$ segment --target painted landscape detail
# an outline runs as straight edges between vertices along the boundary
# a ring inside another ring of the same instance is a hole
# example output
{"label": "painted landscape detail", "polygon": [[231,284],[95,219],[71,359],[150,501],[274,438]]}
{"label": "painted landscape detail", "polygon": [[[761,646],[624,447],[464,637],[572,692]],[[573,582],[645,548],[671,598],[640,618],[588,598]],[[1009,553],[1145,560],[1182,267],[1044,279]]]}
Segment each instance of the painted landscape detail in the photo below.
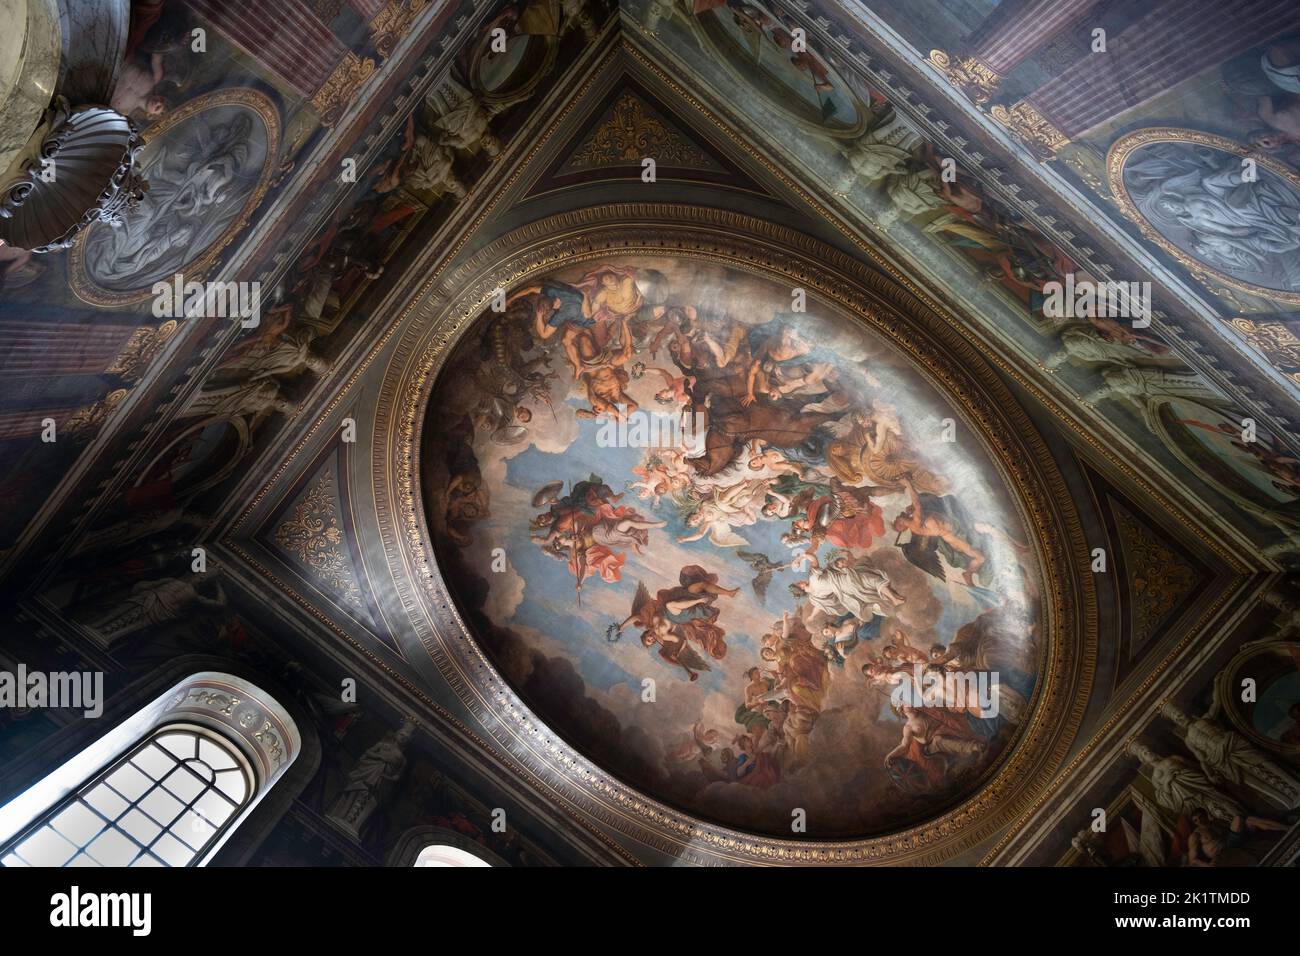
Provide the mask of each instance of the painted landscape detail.
{"label": "painted landscape detail", "polygon": [[[975,788],[1028,715],[1039,661],[1037,588],[1023,529],[989,457],[944,399],[892,349],[862,327],[809,299],[804,313],[788,286],[717,265],[667,257],[592,262],[510,290],[504,312],[487,311],[448,362],[431,396],[421,462],[426,511],[448,583],[473,630],[509,682],[552,728],[605,768],[652,796],[721,824],[783,837],[851,837],[885,832],[930,818]],[[927,705],[913,708],[890,691],[919,680]],[[926,677],[971,676],[965,690]]]}

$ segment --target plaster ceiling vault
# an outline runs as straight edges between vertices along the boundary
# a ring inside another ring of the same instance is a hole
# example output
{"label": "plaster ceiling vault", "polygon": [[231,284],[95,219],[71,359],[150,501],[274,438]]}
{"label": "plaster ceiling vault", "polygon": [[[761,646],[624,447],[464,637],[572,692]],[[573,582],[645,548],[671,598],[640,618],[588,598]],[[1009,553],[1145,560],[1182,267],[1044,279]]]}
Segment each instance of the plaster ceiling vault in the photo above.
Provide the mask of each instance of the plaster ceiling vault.
{"label": "plaster ceiling vault", "polygon": [[[1224,682],[1294,651],[1300,539],[1300,357],[1295,341],[1295,250],[1222,260],[1178,220],[1143,163],[1167,163],[1183,177],[1253,155],[1280,208],[1300,196],[1293,142],[1260,148],[1233,114],[1235,97],[1267,97],[1246,48],[1086,124],[1042,90],[1083,58],[1072,32],[1041,39],[1032,55],[992,73],[997,4],[627,0],[618,4],[393,0],[339,57],[358,61],[347,96],[293,92],[236,39],[218,48],[238,82],[192,84],[144,132],[143,170],[166,188],[170,148],[197,122],[239,141],[231,203],[163,248],[92,225],[72,248],[15,264],[0,294],[0,321],[83,329],[85,354],[29,383],[18,349],[0,359],[17,383],[7,403],[0,560],[13,613],[37,644],[64,642],[105,667],[126,666],[184,614],[213,614],[213,645],[262,634],[320,674],[357,674],[393,721],[414,718],[465,786],[506,794],[552,842],[529,844],[532,858],[609,864],[1116,863],[1138,850],[1076,837],[1100,805],[1138,831],[1172,819],[1134,742],[1171,755],[1187,737],[1169,707],[1213,715],[1293,770],[1296,751],[1263,713],[1232,708]],[[917,648],[958,643],[1002,675],[1003,717],[965,727],[940,763],[889,761],[904,721],[863,668],[901,629]],[[225,319],[151,317],[148,287],[179,269],[268,289],[259,329]],[[617,404],[708,410],[704,466],[604,443]],[[1149,328],[1048,317],[1042,286],[1065,275],[1153,283]],[[148,581],[179,580],[177,557],[201,543],[215,570],[154,620],[122,622],[112,599]],[[842,553],[866,613],[793,594],[789,585],[831,571]],[[950,518],[954,534],[924,554],[902,548],[913,491]],[[1294,829],[1257,849],[1256,862],[1285,863],[1299,847]],[[848,623],[838,645],[810,664],[799,642]],[[22,418],[49,414],[71,439],[45,447]],[[1083,11],[1122,38],[1133,17],[1105,2]],[[347,862],[388,854],[339,844],[326,841]],[[766,672],[799,691],[761,699]],[[809,52],[793,56],[781,37],[804,28]],[[1265,808],[1281,816],[1290,797],[1264,794]],[[505,54],[489,47],[498,26],[511,38]],[[780,757],[760,742],[784,734]],[[1246,418],[1258,441],[1236,440]]]}

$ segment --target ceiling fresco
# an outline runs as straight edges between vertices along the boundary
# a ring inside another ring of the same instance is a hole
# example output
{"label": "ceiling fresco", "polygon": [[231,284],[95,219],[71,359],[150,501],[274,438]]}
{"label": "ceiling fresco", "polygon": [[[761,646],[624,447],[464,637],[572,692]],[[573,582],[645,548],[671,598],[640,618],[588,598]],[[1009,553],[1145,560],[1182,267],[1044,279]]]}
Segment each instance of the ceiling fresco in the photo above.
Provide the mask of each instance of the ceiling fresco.
{"label": "ceiling fresco", "polygon": [[[654,795],[723,824],[777,835],[790,832],[792,806],[806,809],[809,837],[865,836],[922,820],[969,790],[1010,742],[1033,700],[1038,657],[1038,590],[1022,523],[988,454],[956,438],[957,411],[896,352],[835,311],[813,305],[792,313],[789,287],[691,260],[638,257],[555,273],[511,292],[504,312],[490,313],[460,347],[430,398],[423,485],[451,584],[505,675],[557,731],[611,756],[613,770]],[[939,724],[897,692],[953,693],[951,718]],[[930,687],[923,676],[977,675],[983,690]]]}

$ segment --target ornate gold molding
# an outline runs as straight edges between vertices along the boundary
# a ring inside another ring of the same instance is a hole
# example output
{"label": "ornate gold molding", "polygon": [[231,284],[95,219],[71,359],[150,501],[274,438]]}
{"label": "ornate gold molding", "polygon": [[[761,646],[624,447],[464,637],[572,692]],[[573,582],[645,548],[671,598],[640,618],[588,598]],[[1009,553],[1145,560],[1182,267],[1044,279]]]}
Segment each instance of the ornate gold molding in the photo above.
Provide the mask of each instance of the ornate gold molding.
{"label": "ornate gold molding", "polygon": [[376,70],[375,60],[368,58],[363,59],[349,51],[310,101],[311,105],[318,115],[323,126],[331,127],[337,123],[346,108],[355,98],[357,90]]}
{"label": "ornate gold molding", "polygon": [[164,322],[157,327],[143,326],[135,330],[111,366],[106,369],[106,374],[116,375],[126,382],[132,384],[139,380],[153,360],[161,351],[178,327],[177,321],[173,319]]}
{"label": "ornate gold molding", "polygon": [[1154,537],[1150,530],[1125,509],[1115,507],[1114,512],[1120,535],[1126,554],[1128,575],[1132,589],[1132,646],[1139,647],[1163,624],[1169,615],[1187,595],[1195,584],[1196,576],[1192,568],[1180,559],[1178,554]]}
{"label": "ornate gold molding", "polygon": [[274,532],[273,539],[284,551],[297,559],[316,576],[318,580],[354,608],[362,607],[362,597],[353,568],[343,549],[343,533],[338,513],[332,475],[327,472],[322,475],[293,508],[292,512]]}
{"label": "ornate gold molding", "polygon": [[612,107],[609,113],[576,150],[563,167],[566,172],[617,165],[640,164],[644,158],[653,158],[657,164],[682,167],[713,168],[717,166],[700,147],[663,121],[649,115],[640,99],[626,91]]}
{"label": "ornate gold molding", "polygon": [[64,421],[62,428],[69,436],[78,441],[86,441],[93,437],[116,408],[128,395],[129,389],[119,388],[108,393],[102,400],[79,410]]}
{"label": "ornate gold molding", "polygon": [[[1095,661],[1095,603],[1081,529],[1046,447],[974,347],[889,279],[795,231],[720,210],[650,204],[621,204],[558,215],[522,228],[486,247],[461,266],[431,282],[422,302],[441,304],[437,312],[408,326],[391,356],[376,417],[376,447],[390,449],[373,495],[395,595],[400,595],[414,632],[452,687],[484,723],[513,739],[508,746],[540,784],[558,792],[601,823],[691,862],[813,863],[938,862],[971,847],[1005,824],[1052,778],[1082,717]],[[1044,597],[1042,682],[1035,694],[1032,715],[1009,753],[989,771],[976,795],[929,823],[889,836],[842,842],[802,842],[752,836],[697,820],[627,787],[552,735],[500,676],[466,629],[442,584],[426,529],[416,473],[425,406],[440,366],[498,287],[509,287],[562,265],[598,260],[613,255],[663,255],[706,260],[803,286],[830,307],[863,323],[910,358],[928,380],[951,398],[1017,498],[1014,505],[1032,534]]]}
{"label": "ornate gold molding", "polygon": [[1275,368],[1300,387],[1300,339],[1279,321],[1259,321],[1244,317],[1232,318],[1231,324],[1253,348],[1257,351]]}
{"label": "ornate gold molding", "polygon": [[370,23],[372,42],[377,53],[382,57],[386,58],[390,56],[400,40],[408,33],[414,20],[428,6],[428,0],[390,0]]}
{"label": "ornate gold molding", "polygon": [[948,53],[940,49],[930,50],[929,62],[943,72],[951,84],[957,87],[977,106],[982,106],[988,102],[996,92],[1002,77],[978,59],[969,56],[963,57],[955,62]]}
{"label": "ornate gold molding", "polygon": [[1054,158],[1056,152],[1069,143],[1069,139],[1058,130],[1027,101],[1021,100],[1009,107],[999,104],[989,110],[995,120],[1010,130],[1042,161]]}

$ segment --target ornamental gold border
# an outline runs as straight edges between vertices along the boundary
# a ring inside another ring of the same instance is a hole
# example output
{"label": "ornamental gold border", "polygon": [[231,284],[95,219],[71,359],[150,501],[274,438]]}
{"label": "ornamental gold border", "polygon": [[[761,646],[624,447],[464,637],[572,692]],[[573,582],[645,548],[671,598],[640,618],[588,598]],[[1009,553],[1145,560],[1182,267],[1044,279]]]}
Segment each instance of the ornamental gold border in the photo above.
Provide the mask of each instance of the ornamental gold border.
{"label": "ornamental gold border", "polygon": [[[267,129],[267,152],[258,181],[245,200],[241,211],[222,233],[197,257],[179,270],[197,277],[209,268],[228,244],[239,234],[263,200],[279,162],[281,124],[278,110],[268,96],[247,86],[217,90],[200,96],[182,105],[142,133],[145,147],[160,134],[211,108],[234,105],[245,106],[257,114]],[[110,228],[99,224],[85,230],[70,252],[68,271],[70,287],[77,297],[91,305],[113,307],[135,304],[151,297],[154,283],[145,287],[119,292],[107,290],[93,283],[85,272],[85,246],[89,235],[97,228]]]}
{"label": "ornamental gold border", "polygon": [[1234,289],[1267,299],[1291,303],[1300,303],[1300,292],[1289,292],[1252,285],[1212,268],[1179,248],[1156,229],[1138,210],[1129,196],[1123,180],[1123,169],[1130,155],[1140,147],[1159,142],[1178,142],[1207,147],[1252,160],[1258,165],[1288,182],[1300,193],[1300,176],[1278,161],[1248,146],[1218,135],[1180,127],[1151,127],[1133,131],[1117,139],[1107,151],[1106,168],[1109,186],[1122,214],[1136,225],[1144,237],[1153,242],[1188,268],[1196,278],[1204,283],[1204,277],[1210,277]]}
{"label": "ornamental gold border", "polygon": [[[799,232],[738,214],[700,207],[626,202],[565,213],[521,227],[485,247],[428,289],[418,319],[406,329],[389,359],[378,403],[373,461],[374,501],[394,597],[406,612],[414,633],[457,696],[518,760],[529,777],[592,819],[686,862],[793,864],[886,863],[936,864],[980,843],[1014,820],[1051,781],[1077,731],[1092,684],[1096,653],[1096,595],[1086,568],[1088,548],[1063,480],[1028,419],[978,352],[954,327],[887,277]],[[895,834],[851,841],[795,841],[759,836],[705,822],[648,797],[592,764],[539,721],[497,672],[460,618],[437,569],[424,517],[418,470],[421,433],[430,395],[440,368],[497,289],[574,263],[635,254],[702,259],[801,286],[891,344],[941,393],[978,437],[1007,488],[1033,545],[1043,598],[1041,664],[1029,721],[969,797],[934,819]]]}

